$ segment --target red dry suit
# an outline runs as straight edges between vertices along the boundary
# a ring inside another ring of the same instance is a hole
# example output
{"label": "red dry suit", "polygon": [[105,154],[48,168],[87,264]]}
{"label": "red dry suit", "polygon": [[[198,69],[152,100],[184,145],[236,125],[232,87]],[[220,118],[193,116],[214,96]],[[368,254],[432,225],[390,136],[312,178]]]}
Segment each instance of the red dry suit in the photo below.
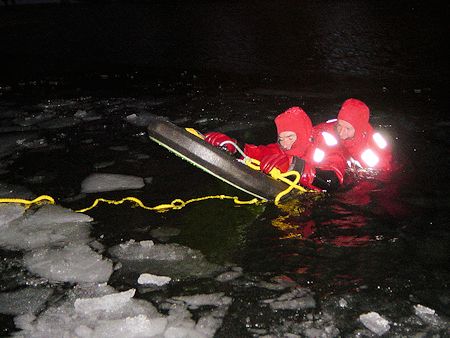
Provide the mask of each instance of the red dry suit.
{"label": "red dry suit", "polygon": [[288,160],[275,166],[283,172],[290,170],[297,170],[302,174],[300,184],[311,189],[322,190],[331,190],[335,189],[343,183],[346,164],[344,155],[335,137],[330,133],[324,133],[313,128],[311,121],[307,114],[300,107],[292,107],[276,117],[275,122],[277,129],[277,134],[287,131],[295,132],[297,137],[296,141],[289,150],[285,150],[277,143],[256,146],[251,144],[246,144],[244,148],[244,153],[250,157],[259,160],[262,165],[267,158],[279,156],[287,158]]}
{"label": "red dry suit", "polygon": [[391,170],[391,159],[392,161],[391,146],[387,141],[379,132],[375,131],[369,123],[369,108],[362,101],[350,98],[344,102],[341,109],[338,114],[338,120],[343,120],[351,124],[355,130],[355,134],[352,138],[344,140],[339,140],[338,134],[336,130],[337,120],[331,120],[316,126],[315,129],[332,134],[337,138],[342,146],[345,157],[349,164],[361,168],[379,169],[388,171]]}

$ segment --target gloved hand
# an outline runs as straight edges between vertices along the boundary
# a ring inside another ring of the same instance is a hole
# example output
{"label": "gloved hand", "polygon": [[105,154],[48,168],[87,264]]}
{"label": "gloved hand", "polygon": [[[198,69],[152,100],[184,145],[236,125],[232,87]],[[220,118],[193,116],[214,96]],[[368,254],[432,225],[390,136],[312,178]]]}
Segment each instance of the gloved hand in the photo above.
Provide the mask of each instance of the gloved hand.
{"label": "gloved hand", "polygon": [[310,189],[317,190],[321,190],[313,185],[313,182],[316,176],[316,170],[314,166],[307,162],[304,162],[304,167],[301,173],[300,185],[301,185]]}
{"label": "gloved hand", "polygon": [[224,145],[221,144],[225,141],[231,141],[235,143],[237,143],[236,139],[234,139],[222,133],[218,132],[210,132],[205,135],[205,141],[216,147],[222,147],[229,152],[233,154],[236,153],[236,149],[233,145],[228,143]]}
{"label": "gloved hand", "polygon": [[292,156],[289,156],[285,154],[271,154],[263,157],[260,162],[260,170],[267,174],[269,174],[272,169],[276,167],[277,168],[282,172],[287,172],[290,166],[292,160]]}

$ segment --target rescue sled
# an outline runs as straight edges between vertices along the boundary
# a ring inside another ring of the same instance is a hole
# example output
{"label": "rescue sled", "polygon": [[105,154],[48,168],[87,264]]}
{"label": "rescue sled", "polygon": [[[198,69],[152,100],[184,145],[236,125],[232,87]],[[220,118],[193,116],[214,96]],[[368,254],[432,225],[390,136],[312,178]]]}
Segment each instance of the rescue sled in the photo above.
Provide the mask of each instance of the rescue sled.
{"label": "rescue sled", "polygon": [[174,124],[168,121],[160,119],[156,119],[148,124],[148,132],[150,139],[169,150],[188,162],[232,186],[253,196],[263,200],[274,200],[277,195],[288,188],[287,184],[276,180],[261,172],[253,169],[242,163],[234,156],[209,144],[201,138]]}

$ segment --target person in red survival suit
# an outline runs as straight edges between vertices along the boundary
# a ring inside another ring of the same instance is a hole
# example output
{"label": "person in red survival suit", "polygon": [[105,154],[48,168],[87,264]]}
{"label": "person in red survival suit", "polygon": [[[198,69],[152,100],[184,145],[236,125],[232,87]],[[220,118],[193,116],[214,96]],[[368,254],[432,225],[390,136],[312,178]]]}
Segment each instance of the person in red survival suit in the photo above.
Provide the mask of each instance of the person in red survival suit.
{"label": "person in red survival suit", "polygon": [[369,116],[370,114],[368,106],[363,102],[357,99],[349,98],[343,103],[336,120],[331,120],[316,126],[315,129],[338,136],[340,143],[343,147],[346,158],[349,162],[350,166],[356,166],[357,168],[372,169],[387,171],[393,169],[391,164],[392,158],[391,149],[390,145],[382,135],[373,129],[369,122]]}
{"label": "person in red survival suit", "polygon": [[[343,183],[346,164],[344,155],[336,140],[330,133],[328,138],[313,129],[312,123],[308,115],[300,107],[291,107],[275,118],[278,137],[278,142],[266,145],[259,145],[245,144],[244,153],[248,156],[260,161],[260,170],[267,174],[275,167],[284,172],[295,170],[301,173],[300,184],[310,189],[331,191],[336,189]],[[220,147],[226,141],[237,141],[220,132],[210,132],[205,135],[205,140],[212,145]],[[237,149],[231,144],[225,144],[226,149],[233,154]]]}

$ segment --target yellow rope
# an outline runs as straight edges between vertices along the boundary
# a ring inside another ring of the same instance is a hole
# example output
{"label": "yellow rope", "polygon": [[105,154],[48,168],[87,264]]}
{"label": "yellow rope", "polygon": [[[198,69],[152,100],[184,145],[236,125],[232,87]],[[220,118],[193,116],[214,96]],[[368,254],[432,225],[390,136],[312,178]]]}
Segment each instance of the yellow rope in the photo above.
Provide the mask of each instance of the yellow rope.
{"label": "yellow rope", "polygon": [[[300,180],[301,176],[299,172],[295,171],[290,171],[282,174],[278,168],[273,168],[269,174],[273,178],[281,181],[288,185],[286,189],[282,191],[275,197],[274,204],[278,206],[281,198],[288,194],[294,189],[298,190],[303,193],[307,192],[311,192],[311,190],[308,190],[298,184]],[[253,170],[260,171],[260,161],[249,157],[244,157],[244,163]],[[194,128],[185,128],[186,131],[204,140],[204,136]],[[288,179],[289,176],[294,176],[293,180]]]}
{"label": "yellow rope", "polygon": [[42,195],[32,200],[29,200],[17,198],[0,198],[0,203],[13,203],[22,204],[26,206],[26,208],[28,208],[35,204],[44,203],[42,202],[47,202],[51,204],[55,204],[55,200],[51,197],[47,195]]}
{"label": "yellow rope", "polygon": [[[272,178],[279,180],[287,184],[289,186],[284,190],[282,191],[275,197],[274,204],[278,206],[281,199],[283,197],[289,193],[294,189],[298,190],[303,193],[307,192],[311,192],[311,190],[306,189],[298,184],[300,180],[301,176],[299,172],[295,171],[289,171],[285,173],[281,173],[281,171],[277,168],[273,168],[269,173]],[[251,168],[255,170],[260,170],[260,161],[249,157],[244,159],[244,163]],[[296,176],[293,180],[288,179],[289,176]]]}
{"label": "yellow rope", "polygon": [[[167,211],[171,209],[178,210],[186,206],[191,203],[212,199],[219,199],[224,200],[226,199],[233,200],[235,204],[242,205],[259,204],[265,202],[255,198],[251,200],[243,201],[235,196],[217,195],[213,196],[208,196],[192,199],[185,201],[178,199],[173,200],[170,204],[162,204],[157,206],[151,207],[146,206],[141,200],[135,197],[126,197],[120,200],[110,200],[102,198],[97,198],[90,207],[74,211],[82,213],[92,209],[102,202],[115,205],[118,205],[128,201],[133,203],[137,206],[147,210],[161,212]],[[45,201],[55,205],[55,201],[51,196],[43,195],[33,200],[30,200],[14,198],[0,198],[0,203],[15,203],[27,205],[27,208],[35,204],[41,203]]]}
{"label": "yellow rope", "polygon": [[193,128],[185,128],[186,131],[202,139],[202,141],[205,137],[200,132]]}
{"label": "yellow rope", "polygon": [[202,201],[210,199],[229,199],[233,200],[235,204],[243,205],[256,204],[264,202],[255,198],[251,200],[246,201],[242,201],[237,197],[235,196],[217,195],[214,196],[206,196],[198,198],[191,199],[187,201],[184,201],[180,199],[174,199],[171,203],[167,204],[162,204],[157,206],[151,207],[145,206],[142,201],[137,198],[133,197],[127,197],[122,199],[118,201],[114,200],[109,200],[101,198],[96,199],[92,205],[84,209],[76,210],[76,212],[84,212],[92,209],[97,206],[99,202],[104,202],[110,204],[118,205],[123,203],[127,201],[134,202],[138,206],[146,210],[161,212],[165,212],[171,209],[178,210],[186,206],[191,203],[196,202]]}

